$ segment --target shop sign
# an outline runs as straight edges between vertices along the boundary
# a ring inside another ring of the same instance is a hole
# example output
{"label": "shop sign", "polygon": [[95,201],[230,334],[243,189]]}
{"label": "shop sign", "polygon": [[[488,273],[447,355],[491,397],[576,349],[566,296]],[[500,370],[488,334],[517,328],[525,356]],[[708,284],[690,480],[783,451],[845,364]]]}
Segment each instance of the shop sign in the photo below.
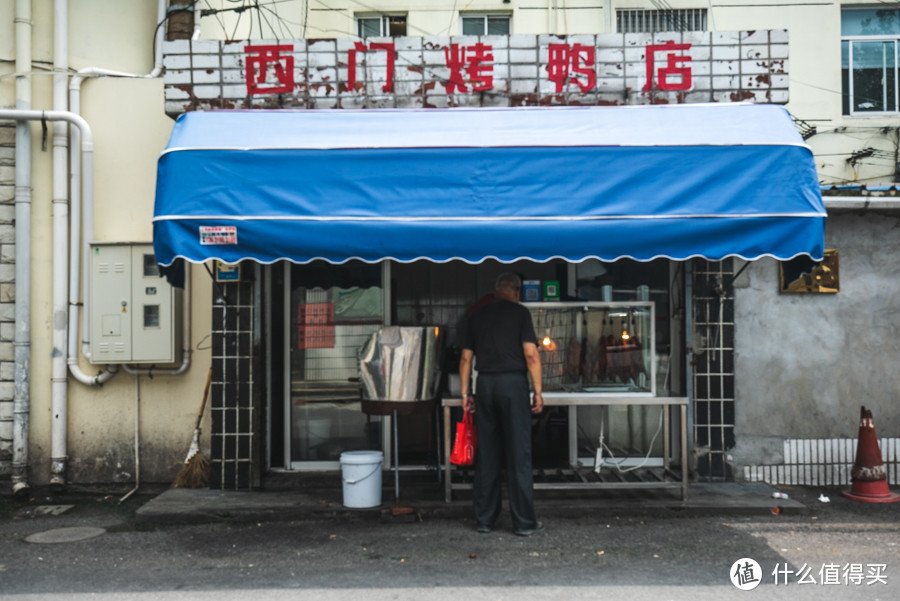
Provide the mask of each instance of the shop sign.
{"label": "shop sign", "polygon": [[744,32],[702,32],[678,34],[613,34],[565,36],[403,37],[396,38],[272,41],[174,41],[164,43],[166,111],[173,116],[187,110],[226,108],[403,108],[465,106],[596,105],[748,101],[784,104],[788,99],[788,35],[784,29]]}
{"label": "shop sign", "polygon": [[335,317],[334,304],[329,302],[320,302],[318,303],[306,303],[298,306],[297,329],[297,349],[303,349],[335,348]]}
{"label": "shop sign", "polygon": [[199,241],[201,245],[237,245],[237,226],[199,226]]}

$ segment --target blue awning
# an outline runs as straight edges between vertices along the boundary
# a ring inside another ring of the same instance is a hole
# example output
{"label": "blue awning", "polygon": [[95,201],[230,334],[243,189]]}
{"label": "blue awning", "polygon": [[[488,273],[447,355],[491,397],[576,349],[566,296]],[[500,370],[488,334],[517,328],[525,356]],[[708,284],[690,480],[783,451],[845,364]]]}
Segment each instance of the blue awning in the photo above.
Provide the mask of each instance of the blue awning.
{"label": "blue awning", "polygon": [[265,263],[286,259],[300,263],[321,259],[338,264],[354,258],[372,263],[383,259],[480,262],[490,257],[500,261],[598,258],[609,262],[626,256],[637,260],[773,256],[782,260],[805,254],[818,261],[823,257],[825,212],[812,154],[799,136],[788,113],[778,105],[691,104],[662,106],[377,110],[219,111],[186,113],[177,120],[168,146],[159,159],[154,222],[154,247],[159,264],[167,265],[179,257],[195,263],[214,258],[230,264],[249,259]]}

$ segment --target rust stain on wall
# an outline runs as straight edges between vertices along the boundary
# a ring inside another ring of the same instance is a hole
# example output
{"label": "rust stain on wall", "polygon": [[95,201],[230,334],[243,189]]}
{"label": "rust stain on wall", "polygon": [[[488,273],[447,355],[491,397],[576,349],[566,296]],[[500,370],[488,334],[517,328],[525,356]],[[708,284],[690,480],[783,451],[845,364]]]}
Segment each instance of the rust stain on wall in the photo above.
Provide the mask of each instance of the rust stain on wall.
{"label": "rust stain on wall", "polygon": [[741,91],[734,92],[730,94],[730,99],[734,102],[738,102],[746,100],[755,98],[755,94],[751,91],[747,90],[739,90]]}

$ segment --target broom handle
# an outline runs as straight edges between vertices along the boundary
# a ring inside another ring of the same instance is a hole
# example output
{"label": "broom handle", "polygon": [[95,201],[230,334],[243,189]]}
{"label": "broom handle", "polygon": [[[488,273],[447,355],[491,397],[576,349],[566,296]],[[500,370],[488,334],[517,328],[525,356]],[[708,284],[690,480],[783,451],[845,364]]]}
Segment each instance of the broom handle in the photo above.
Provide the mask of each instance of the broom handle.
{"label": "broom handle", "polygon": [[200,409],[197,416],[197,422],[196,420],[195,430],[199,429],[200,425],[207,401],[208,395],[210,389],[212,377],[212,367],[211,365],[208,371],[208,376],[206,382],[204,391],[203,398]]}

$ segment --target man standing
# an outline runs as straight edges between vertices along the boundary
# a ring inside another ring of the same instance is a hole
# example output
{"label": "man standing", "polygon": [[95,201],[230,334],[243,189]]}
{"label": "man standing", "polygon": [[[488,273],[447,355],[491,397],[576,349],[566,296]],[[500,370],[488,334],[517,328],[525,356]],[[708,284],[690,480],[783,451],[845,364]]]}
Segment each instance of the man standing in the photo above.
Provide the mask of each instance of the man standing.
{"label": "man standing", "polygon": [[[503,273],[496,279],[494,301],[474,311],[469,320],[459,368],[464,409],[474,412],[477,440],[473,492],[474,508],[478,532],[486,533],[492,531],[501,511],[501,471],[504,455],[507,473],[510,510],[515,534],[526,537],[542,529],[534,511],[531,445],[531,414],[541,412],[543,407],[541,369],[536,337],[530,313],[520,302],[521,279],[513,273]],[[477,357],[477,407],[469,386],[473,357]],[[529,376],[530,374],[534,391],[533,402],[529,402]]]}

